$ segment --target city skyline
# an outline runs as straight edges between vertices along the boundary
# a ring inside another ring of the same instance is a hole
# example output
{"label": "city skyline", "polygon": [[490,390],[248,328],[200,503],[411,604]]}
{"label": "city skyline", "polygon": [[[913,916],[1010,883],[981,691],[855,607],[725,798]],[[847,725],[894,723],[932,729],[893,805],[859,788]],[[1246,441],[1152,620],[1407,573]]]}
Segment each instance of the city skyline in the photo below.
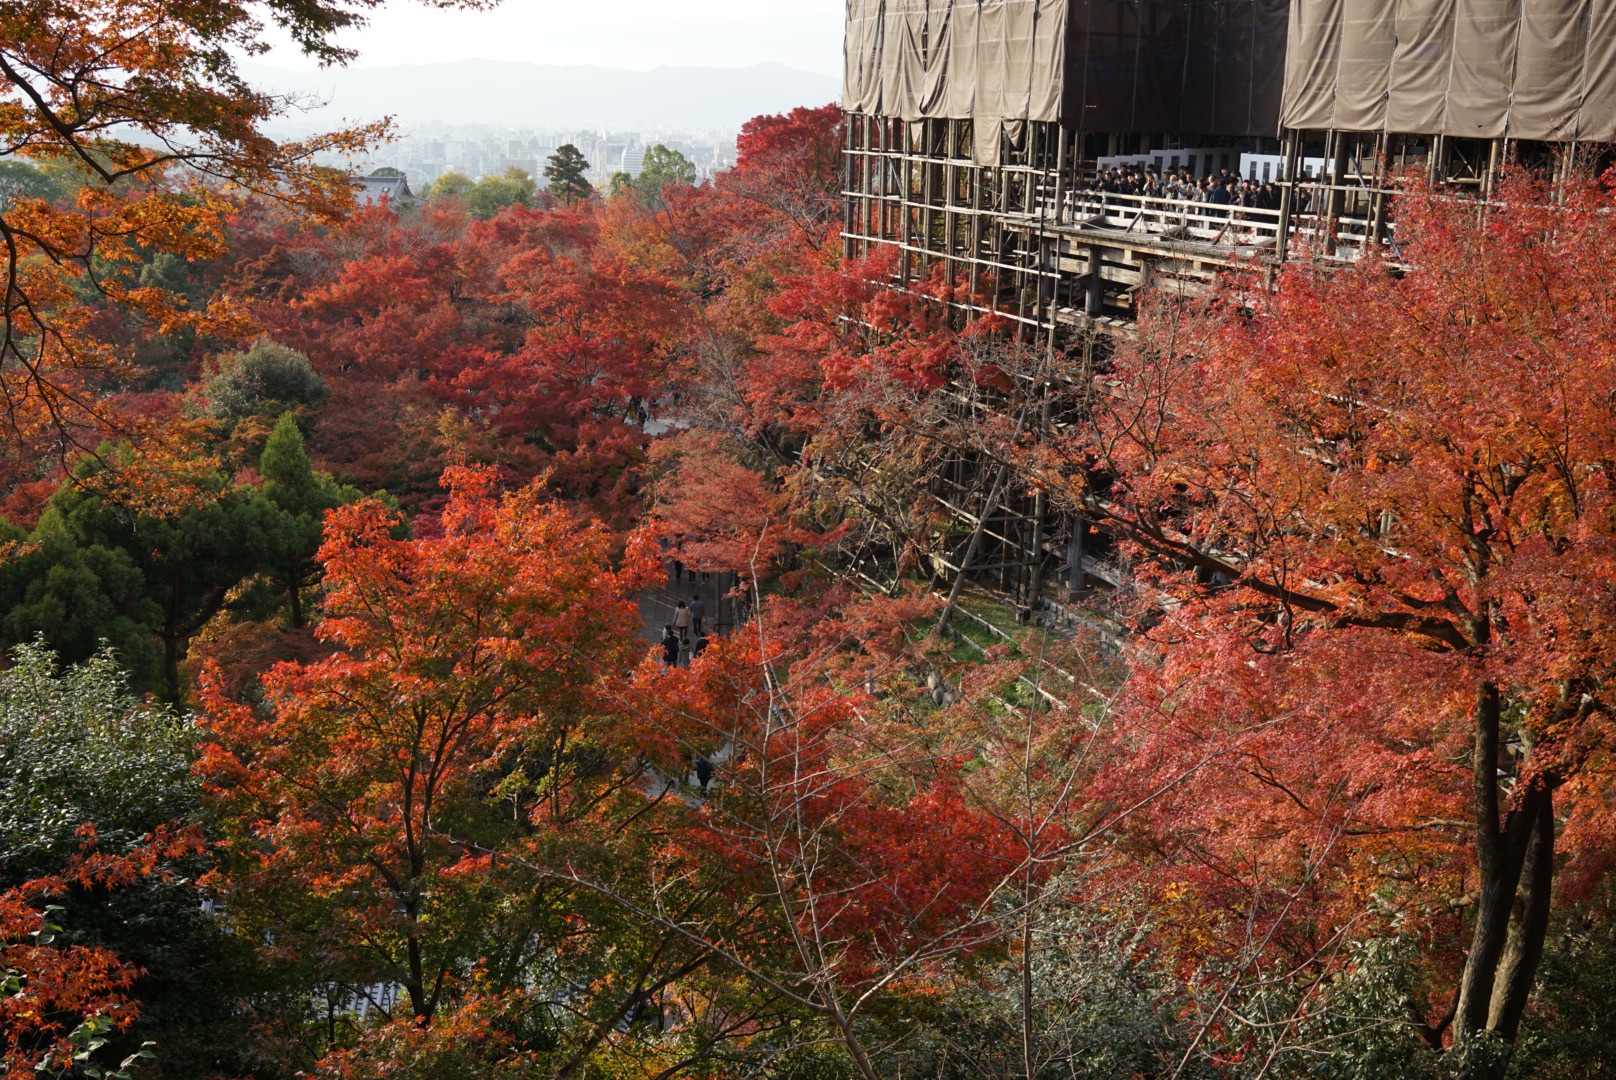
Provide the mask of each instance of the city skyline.
{"label": "city skyline", "polygon": [[445,172],[458,172],[474,180],[516,167],[542,183],[543,169],[550,155],[562,144],[573,144],[589,162],[586,174],[593,183],[604,184],[618,170],[637,176],[645,150],[658,143],[684,155],[696,169],[698,179],[705,179],[734,164],[736,151],[734,133],[665,130],[647,131],[567,129],[541,131],[476,124],[429,123],[403,134],[391,143],[348,163],[358,171],[369,172],[382,167],[399,169],[418,194]]}

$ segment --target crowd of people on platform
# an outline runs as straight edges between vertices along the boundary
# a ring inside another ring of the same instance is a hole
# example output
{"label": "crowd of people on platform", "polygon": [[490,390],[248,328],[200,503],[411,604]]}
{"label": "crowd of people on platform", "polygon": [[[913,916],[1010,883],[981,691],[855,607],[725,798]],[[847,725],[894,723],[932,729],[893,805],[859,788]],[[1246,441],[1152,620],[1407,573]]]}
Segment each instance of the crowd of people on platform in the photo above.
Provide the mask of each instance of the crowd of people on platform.
{"label": "crowd of people on platform", "polygon": [[1142,196],[1223,206],[1234,206],[1274,210],[1279,209],[1279,191],[1272,182],[1245,179],[1225,168],[1215,175],[1209,173],[1197,179],[1188,168],[1171,169],[1164,175],[1156,167],[1124,164],[1100,170],[1091,185],[1090,191]]}

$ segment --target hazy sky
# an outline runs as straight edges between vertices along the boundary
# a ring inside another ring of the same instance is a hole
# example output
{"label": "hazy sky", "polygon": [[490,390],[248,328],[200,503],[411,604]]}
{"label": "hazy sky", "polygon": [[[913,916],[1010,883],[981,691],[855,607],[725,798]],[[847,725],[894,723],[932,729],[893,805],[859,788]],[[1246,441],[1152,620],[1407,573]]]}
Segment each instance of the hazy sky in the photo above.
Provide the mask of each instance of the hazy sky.
{"label": "hazy sky", "polygon": [[[362,52],[355,67],[482,58],[646,69],[660,65],[743,66],[769,61],[840,77],[844,0],[506,0],[492,12],[441,11],[424,8],[404,0],[396,0],[374,13],[370,27],[342,40]],[[281,68],[311,67],[293,48],[279,48],[261,61]]]}

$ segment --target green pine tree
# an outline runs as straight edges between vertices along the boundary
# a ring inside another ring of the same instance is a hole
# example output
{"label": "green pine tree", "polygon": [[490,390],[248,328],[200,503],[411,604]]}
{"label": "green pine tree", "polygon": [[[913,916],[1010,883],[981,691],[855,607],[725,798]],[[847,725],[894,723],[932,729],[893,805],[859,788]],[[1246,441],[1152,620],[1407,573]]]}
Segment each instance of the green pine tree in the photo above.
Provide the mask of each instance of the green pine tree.
{"label": "green pine tree", "polygon": [[260,459],[260,472],[264,479],[263,495],[277,512],[268,562],[270,574],[286,594],[290,621],[294,628],[304,627],[306,620],[302,599],[303,592],[319,582],[322,569],[316,557],[323,540],[323,522],[326,511],[361,497],[356,488],[338,483],[330,474],[314,470],[306,453],[301,432],[292,415],[283,416],[271,434]]}
{"label": "green pine tree", "polygon": [[589,198],[593,193],[593,187],[586,178],[590,165],[578,148],[570,143],[561,146],[548,159],[543,171],[550,193],[563,203],[569,205],[577,201]]}

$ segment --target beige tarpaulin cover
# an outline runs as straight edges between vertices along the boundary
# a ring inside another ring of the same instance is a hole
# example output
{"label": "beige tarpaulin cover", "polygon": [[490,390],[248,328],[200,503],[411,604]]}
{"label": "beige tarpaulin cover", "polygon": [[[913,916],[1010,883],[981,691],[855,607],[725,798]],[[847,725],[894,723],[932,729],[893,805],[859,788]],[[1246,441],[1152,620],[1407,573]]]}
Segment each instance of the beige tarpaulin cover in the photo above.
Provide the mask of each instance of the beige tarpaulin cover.
{"label": "beige tarpaulin cover", "polygon": [[1093,132],[1156,132],[1238,136],[1277,134],[1286,27],[1286,0],[847,0],[843,106],[851,112],[908,119],[946,118],[973,119],[978,160],[994,160],[1005,127],[1015,134],[1020,121],[1061,121],[1071,129]]}
{"label": "beige tarpaulin cover", "polygon": [[1440,134],[1465,137],[1616,141],[1616,0],[1294,0],[1291,12],[1282,119],[1289,128]]}
{"label": "beige tarpaulin cover", "polygon": [[846,111],[905,119],[951,118],[976,120],[974,141],[979,159],[991,160],[996,156],[1002,125],[1026,120],[1051,121],[1059,119],[1064,66],[1065,25],[1069,0],[848,0],[843,105]]}

